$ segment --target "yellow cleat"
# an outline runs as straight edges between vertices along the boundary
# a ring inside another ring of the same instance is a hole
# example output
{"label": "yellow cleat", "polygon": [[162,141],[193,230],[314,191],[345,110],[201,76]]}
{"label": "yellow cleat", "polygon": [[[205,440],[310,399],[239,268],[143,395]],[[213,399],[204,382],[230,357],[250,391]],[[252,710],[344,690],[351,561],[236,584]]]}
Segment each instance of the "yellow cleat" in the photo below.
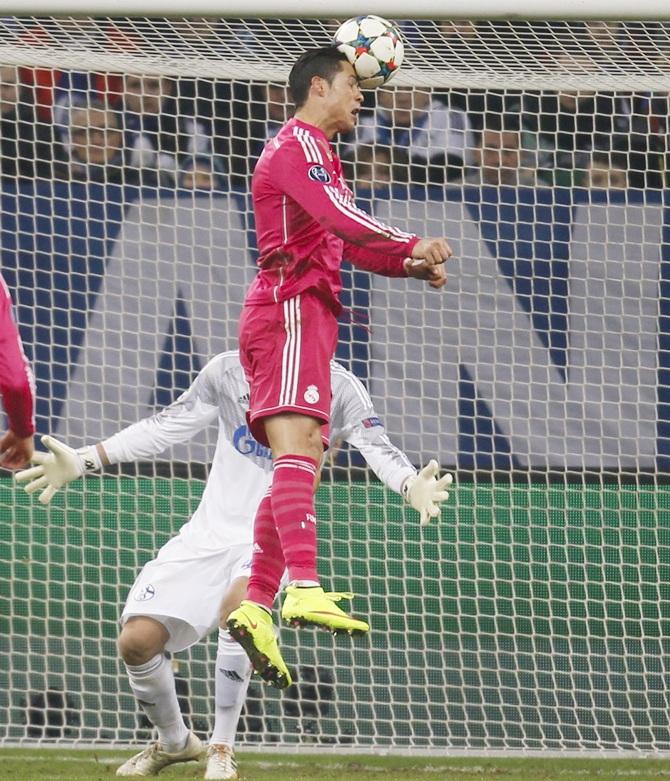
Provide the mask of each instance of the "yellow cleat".
{"label": "yellow cleat", "polygon": [[227,626],[231,635],[243,648],[247,654],[256,673],[266,681],[278,688],[283,689],[291,685],[292,680],[291,676],[279,650],[271,615],[263,608],[251,601],[244,600],[239,607],[230,614],[227,621]]}
{"label": "yellow cleat", "polygon": [[288,586],[281,613],[282,618],[285,623],[292,626],[317,626],[326,628],[335,633],[347,631],[350,635],[368,633],[369,625],[364,621],[351,617],[339,608],[335,603],[343,599],[353,599],[354,594],[347,592],[324,592],[321,587],[304,587]]}

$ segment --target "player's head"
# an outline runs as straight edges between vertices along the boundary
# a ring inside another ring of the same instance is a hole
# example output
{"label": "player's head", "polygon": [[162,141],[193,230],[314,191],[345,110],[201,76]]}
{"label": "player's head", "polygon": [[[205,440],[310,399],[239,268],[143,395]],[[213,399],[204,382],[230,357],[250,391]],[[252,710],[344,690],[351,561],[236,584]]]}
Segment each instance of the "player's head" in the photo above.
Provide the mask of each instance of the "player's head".
{"label": "player's head", "polygon": [[294,64],[289,75],[289,87],[296,112],[308,112],[312,121],[315,116],[320,120],[314,123],[321,126],[321,117],[327,116],[330,120],[327,135],[333,135],[337,132],[346,132],[354,127],[362,99],[362,95],[355,72],[347,57],[334,46],[328,46],[305,51]]}
{"label": "player's head", "polygon": [[327,46],[307,50],[303,52],[293,65],[289,77],[289,86],[293,102],[296,109],[301,108],[309,97],[313,78],[318,77],[330,84],[342,68],[343,64],[348,62],[346,55],[334,46]]}

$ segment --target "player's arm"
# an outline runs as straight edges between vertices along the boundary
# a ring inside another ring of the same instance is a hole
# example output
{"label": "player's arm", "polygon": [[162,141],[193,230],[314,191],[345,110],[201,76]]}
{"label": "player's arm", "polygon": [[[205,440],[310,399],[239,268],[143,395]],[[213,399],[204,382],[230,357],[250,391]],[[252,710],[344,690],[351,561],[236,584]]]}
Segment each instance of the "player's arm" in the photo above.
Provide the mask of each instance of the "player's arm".
{"label": "player's arm", "polygon": [[292,139],[284,144],[273,156],[270,166],[270,173],[276,186],[304,209],[310,216],[327,230],[352,244],[366,247],[370,250],[397,257],[399,261],[411,255],[414,248],[421,241],[415,235],[382,223],[356,205],[350,196],[345,197],[337,187],[336,174],[332,163],[316,146],[313,141]]}
{"label": "player's arm", "polygon": [[190,387],[171,404],[155,414],[127,427],[100,444],[111,464],[149,459],[163,452],[171,446],[187,442],[217,419],[219,410],[218,403],[217,370],[214,358],[198,375]]}
{"label": "player's arm", "polygon": [[368,248],[345,242],[343,252],[343,259],[359,268],[385,276],[392,277],[408,277],[408,266],[407,262],[410,258],[402,258],[392,255],[388,255],[373,251]]}
{"label": "player's arm", "polygon": [[419,259],[408,258],[400,258],[371,251],[365,247],[360,247],[349,243],[345,243],[343,258],[359,268],[389,277],[410,277],[427,281],[431,287],[438,289],[446,284],[447,278],[443,263],[431,264]]}
{"label": "player's arm", "polygon": [[[427,525],[431,519],[440,516],[441,504],[450,497],[447,489],[453,481],[453,477],[449,472],[439,477],[439,466],[433,458],[417,473],[410,463],[405,454],[392,443],[379,422],[374,424],[372,431],[364,431],[359,427],[354,428],[345,439],[359,450],[372,470],[385,485],[399,494],[419,513],[421,526]],[[377,417],[366,419],[378,421]]]}
{"label": "player's arm", "polygon": [[[345,196],[338,187],[333,164],[315,143],[304,139],[285,143],[273,156],[270,169],[273,180],[279,188],[300,205],[303,209],[326,229],[343,239],[347,244],[363,247],[372,253],[377,253],[385,257],[377,262],[387,266],[393,262],[388,257],[395,257],[397,263],[395,276],[414,276],[431,282],[444,276],[444,281],[433,287],[441,287],[447,279],[443,272],[434,273],[427,270],[431,267],[442,265],[453,253],[445,238],[421,239],[415,235],[385,224],[357,206],[350,191]],[[419,261],[411,270],[405,263],[407,257]],[[370,265],[371,260],[368,256],[368,270],[383,273]],[[360,265],[366,262],[362,256],[358,256]]]}
{"label": "player's arm", "polygon": [[47,448],[47,452],[39,451],[34,453],[32,459],[36,466],[18,473],[16,477],[17,481],[26,483],[25,490],[29,493],[40,491],[39,501],[47,505],[61,487],[87,473],[94,472],[106,465],[148,459],[162,452],[170,446],[188,441],[197,433],[214,421],[218,415],[215,386],[210,363],[198,376],[189,389],[170,405],[158,413],[129,426],[102,442],[76,449],[50,436],[42,437],[42,444]]}
{"label": "player's arm", "polygon": [[340,382],[334,384],[335,393],[333,401],[333,423],[340,425],[343,438],[360,452],[377,477],[389,488],[402,496],[409,505],[419,512],[421,525],[427,525],[432,517],[439,517],[441,504],[449,498],[448,487],[453,481],[452,474],[446,473],[440,478],[438,463],[433,459],[417,473],[405,454],[390,441],[363,384],[352,374],[340,368]]}
{"label": "player's arm", "polygon": [[0,392],[8,421],[8,430],[0,438],[0,466],[13,469],[22,467],[30,458],[33,452],[35,394],[34,379],[29,363],[24,353],[18,330],[12,314],[10,293],[4,281],[0,275]]}

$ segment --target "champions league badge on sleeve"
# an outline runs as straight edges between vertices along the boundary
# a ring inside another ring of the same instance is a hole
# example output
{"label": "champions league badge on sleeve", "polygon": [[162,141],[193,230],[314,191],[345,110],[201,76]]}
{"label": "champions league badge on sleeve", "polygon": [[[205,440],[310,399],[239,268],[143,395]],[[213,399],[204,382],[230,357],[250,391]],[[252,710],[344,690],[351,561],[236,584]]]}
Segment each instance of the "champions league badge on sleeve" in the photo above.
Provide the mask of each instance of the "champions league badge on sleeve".
{"label": "champions league badge on sleeve", "polygon": [[150,583],[145,586],[141,586],[136,589],[133,597],[135,601],[141,602],[151,600],[155,595],[155,589]]}
{"label": "champions league badge on sleeve", "polygon": [[330,174],[324,166],[316,164],[311,166],[308,172],[308,177],[312,180],[324,184],[329,184],[332,180]]}
{"label": "champions league badge on sleeve", "polygon": [[371,417],[366,419],[361,422],[365,428],[371,428],[375,427],[382,426],[382,420],[378,417]]}

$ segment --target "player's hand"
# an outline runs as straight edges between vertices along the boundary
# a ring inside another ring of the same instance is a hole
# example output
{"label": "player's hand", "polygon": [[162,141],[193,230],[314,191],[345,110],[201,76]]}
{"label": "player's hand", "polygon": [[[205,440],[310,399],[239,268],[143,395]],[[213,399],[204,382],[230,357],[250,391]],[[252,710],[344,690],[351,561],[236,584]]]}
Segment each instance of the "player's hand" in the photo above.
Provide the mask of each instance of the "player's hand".
{"label": "player's hand", "polygon": [[452,250],[447,242],[444,238],[438,238],[436,239],[420,239],[414,246],[411,252],[411,258],[424,261],[426,265],[439,265],[445,263],[453,254]]}
{"label": "player's hand", "polygon": [[421,526],[427,525],[431,518],[439,517],[441,509],[440,504],[448,499],[449,495],[446,489],[453,483],[453,474],[446,473],[438,479],[439,467],[437,462],[433,459],[415,475],[407,479],[402,490],[403,496],[412,507],[419,512]]}
{"label": "player's hand", "polygon": [[0,438],[0,466],[9,469],[20,469],[30,462],[34,449],[33,436],[25,437],[19,437],[13,431],[9,430]]}
{"label": "player's hand", "polygon": [[17,482],[26,482],[25,491],[30,494],[41,490],[39,501],[44,504],[48,504],[59,489],[64,485],[80,477],[86,472],[95,471],[101,467],[101,460],[94,445],[76,450],[50,436],[43,436],[40,441],[50,452],[35,451],[31,460],[36,466],[17,473],[16,478]]}
{"label": "player's hand", "polygon": [[444,286],[447,281],[447,276],[444,264],[435,265],[431,265],[422,260],[408,258],[405,262],[405,269],[408,277],[424,280],[428,282],[431,287],[438,289]]}

